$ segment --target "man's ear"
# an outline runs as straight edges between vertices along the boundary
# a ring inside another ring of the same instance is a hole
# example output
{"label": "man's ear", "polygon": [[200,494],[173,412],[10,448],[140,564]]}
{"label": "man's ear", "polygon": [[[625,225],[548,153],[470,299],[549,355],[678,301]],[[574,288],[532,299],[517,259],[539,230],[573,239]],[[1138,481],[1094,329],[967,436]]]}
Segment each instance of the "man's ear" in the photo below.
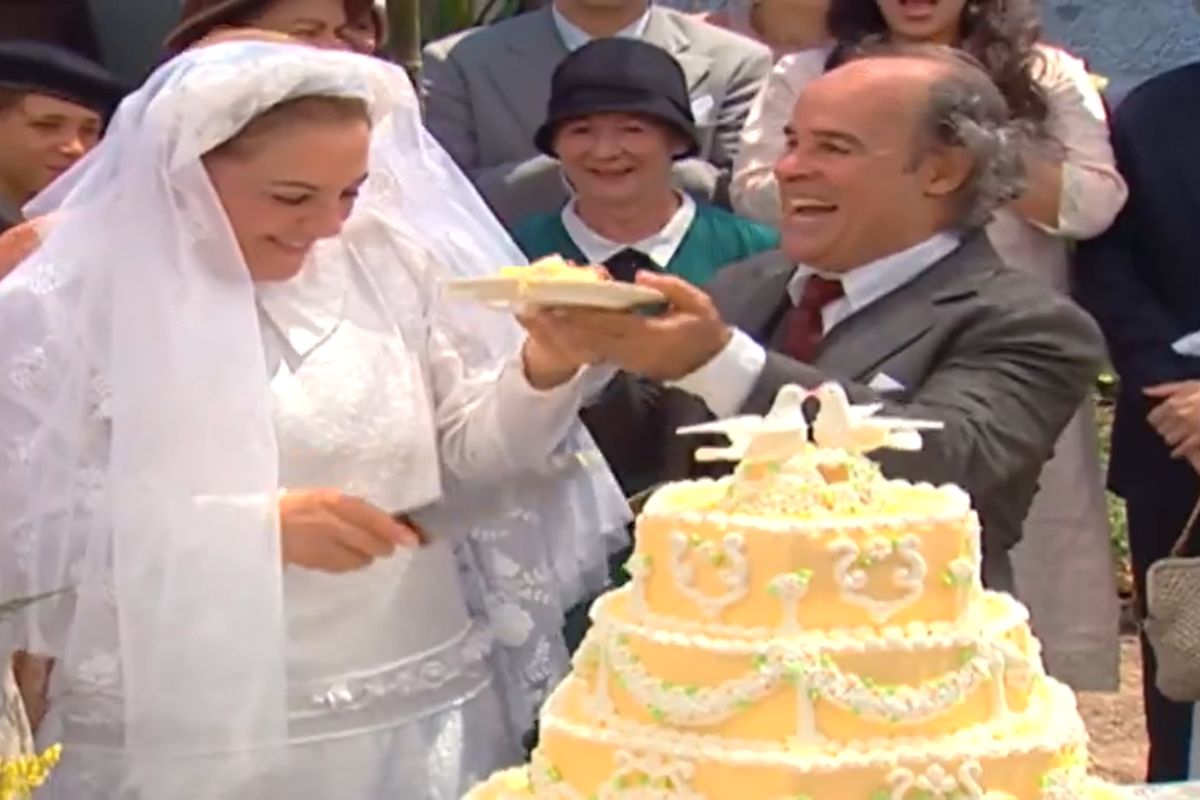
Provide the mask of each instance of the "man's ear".
{"label": "man's ear", "polygon": [[926,196],[941,198],[953,196],[965,186],[970,179],[975,169],[975,159],[964,146],[942,146],[931,150],[922,157],[918,167],[918,175]]}

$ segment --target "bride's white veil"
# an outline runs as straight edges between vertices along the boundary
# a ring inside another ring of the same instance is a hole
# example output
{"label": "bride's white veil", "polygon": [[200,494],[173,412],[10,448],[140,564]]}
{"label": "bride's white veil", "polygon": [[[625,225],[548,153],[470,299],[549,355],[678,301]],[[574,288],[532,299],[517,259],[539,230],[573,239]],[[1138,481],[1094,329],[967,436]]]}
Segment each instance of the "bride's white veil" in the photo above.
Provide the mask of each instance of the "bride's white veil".
{"label": "bride's white veil", "polygon": [[[415,94],[403,70],[374,59],[295,46],[242,42],[195,49],[170,61],[122,104],[102,144],[27,210],[54,215],[44,245],[0,284],[0,600],[71,589],[20,614],[14,634],[19,647],[59,659],[59,667],[86,682],[66,706],[82,710],[57,722],[91,734],[116,719],[128,759],[123,769],[143,800],[221,798],[271,762],[287,732],[281,566],[275,509],[278,458],[253,285],[200,159],[256,116],[284,100],[313,94],[366,100],[377,123],[368,183],[353,216],[376,220],[406,252],[425,253],[440,276],[487,274],[522,257],[459,170],[421,127]],[[448,487],[442,514],[469,532],[459,545],[465,581],[482,614],[522,612],[543,632],[561,624],[561,610],[591,589],[602,573],[608,537],[620,534],[628,513],[611,474],[595,467],[594,445],[579,427],[544,472],[495,487]],[[437,314],[470,365],[493,364],[515,352],[521,331],[503,315],[437,302]],[[566,655],[512,636],[502,667],[517,729],[529,722],[537,693],[563,670]],[[551,603],[515,589],[513,570],[548,574]],[[371,264],[386,298],[390,264]],[[501,538],[512,546],[501,560],[487,544]]]}

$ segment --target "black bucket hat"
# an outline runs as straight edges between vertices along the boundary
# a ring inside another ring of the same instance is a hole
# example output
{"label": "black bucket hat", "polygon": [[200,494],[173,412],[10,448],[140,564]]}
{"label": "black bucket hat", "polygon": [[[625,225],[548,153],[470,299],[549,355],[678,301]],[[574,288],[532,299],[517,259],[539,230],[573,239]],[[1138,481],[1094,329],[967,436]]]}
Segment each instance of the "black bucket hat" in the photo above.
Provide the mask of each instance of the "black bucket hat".
{"label": "black bucket hat", "polygon": [[55,97],[95,111],[107,120],[115,110],[125,93],[125,87],[102,66],[80,55],[57,46],[40,42],[15,40],[0,43],[0,87]]}
{"label": "black bucket hat", "polygon": [[621,37],[594,40],[572,52],[558,66],[553,73],[546,120],[535,133],[534,144],[543,153],[555,157],[553,142],[556,130],[564,122],[597,113],[616,112],[644,115],[663,123],[679,133],[687,143],[687,149],[677,157],[694,157],[700,150],[685,77],[677,61],[663,49],[639,40]]}

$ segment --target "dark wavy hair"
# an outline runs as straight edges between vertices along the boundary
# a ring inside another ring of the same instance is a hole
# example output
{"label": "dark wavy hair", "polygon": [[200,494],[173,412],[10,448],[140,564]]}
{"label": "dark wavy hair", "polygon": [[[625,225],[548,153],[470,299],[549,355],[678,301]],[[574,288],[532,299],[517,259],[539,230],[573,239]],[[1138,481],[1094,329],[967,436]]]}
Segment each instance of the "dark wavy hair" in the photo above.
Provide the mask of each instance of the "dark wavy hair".
{"label": "dark wavy hair", "polygon": [[[1044,91],[1033,77],[1042,66],[1042,58],[1034,46],[1041,40],[1041,26],[1036,0],[967,0],[960,23],[959,46],[981,63],[1006,100],[1014,117],[1042,128],[1048,115],[1048,102]],[[889,30],[876,0],[831,0],[827,18],[829,32],[837,43],[827,65],[831,69],[849,59],[851,52],[865,41],[886,38]]]}

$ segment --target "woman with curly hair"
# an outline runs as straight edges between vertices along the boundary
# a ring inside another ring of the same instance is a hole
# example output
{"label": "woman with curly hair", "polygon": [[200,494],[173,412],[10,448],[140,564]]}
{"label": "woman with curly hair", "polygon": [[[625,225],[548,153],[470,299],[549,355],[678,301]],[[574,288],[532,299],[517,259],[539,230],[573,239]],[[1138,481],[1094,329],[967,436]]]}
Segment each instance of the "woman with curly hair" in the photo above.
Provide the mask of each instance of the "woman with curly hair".
{"label": "woman with curly hair", "polygon": [[[1041,41],[1036,0],[831,0],[827,23],[835,42],[825,47],[787,56],[778,63],[749,113],[730,189],[735,209],[744,216],[777,223],[782,211],[773,166],[785,149],[784,127],[804,86],[828,69],[853,55],[857,46],[875,38],[947,45],[965,50],[984,66],[1032,137],[1026,153],[1027,184],[1023,195],[996,213],[987,230],[992,243],[1009,266],[1038,273],[1059,290],[1068,290],[1070,241],[1096,236],[1109,226],[1124,203],[1128,191],[1114,164],[1104,104],[1082,61]],[[1090,405],[1068,425],[1042,475],[1038,495],[1026,521],[1024,540],[1013,553],[1018,593],[1031,608],[1036,632],[1045,645],[1045,658],[1050,671],[1078,689],[1104,689],[1116,686],[1118,658],[1118,607],[1108,535],[1109,528]]]}

